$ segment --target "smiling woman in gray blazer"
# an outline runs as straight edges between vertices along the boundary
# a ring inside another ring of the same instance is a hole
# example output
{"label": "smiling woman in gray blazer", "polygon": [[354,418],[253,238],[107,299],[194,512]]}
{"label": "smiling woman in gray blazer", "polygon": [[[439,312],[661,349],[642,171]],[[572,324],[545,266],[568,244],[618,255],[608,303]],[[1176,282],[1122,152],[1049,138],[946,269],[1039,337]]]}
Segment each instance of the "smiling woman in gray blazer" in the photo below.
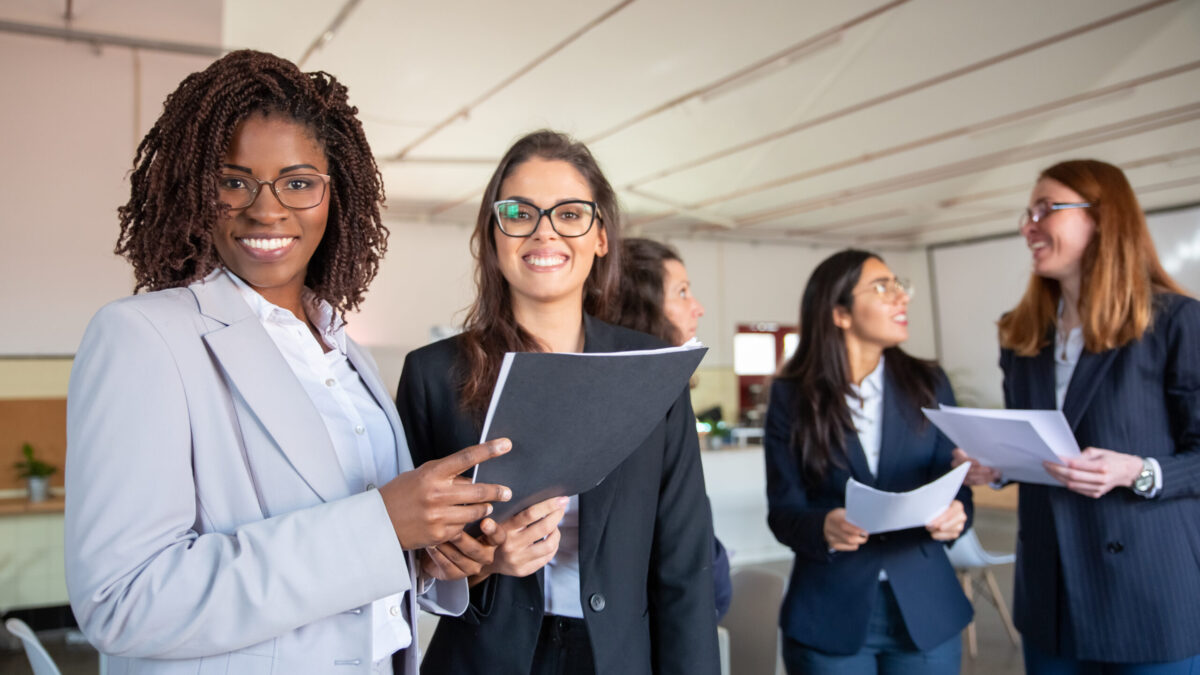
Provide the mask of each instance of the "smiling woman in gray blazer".
{"label": "smiling woman in gray blazer", "polygon": [[152,291],[108,304],[91,321],[75,360],[69,391],[66,518],[67,582],[72,606],[84,632],[119,673],[415,673],[417,596],[432,610],[460,614],[467,602],[466,576],[481,569],[470,560],[490,561],[490,550],[461,535],[463,525],[487,514],[489,501],[508,498],[503,486],[463,485],[454,478],[468,467],[506,450],[507,441],[469,448],[413,471],[403,429],[370,356],[344,334],[343,316],[360,303],[387,243],[378,208],[383,195],[374,161],[344,87],[326,73],[303,74],[291,63],[265,53],[234,52],[186,79],[168,99],[161,117],[139,147],[117,250],[133,263],[138,289]]}

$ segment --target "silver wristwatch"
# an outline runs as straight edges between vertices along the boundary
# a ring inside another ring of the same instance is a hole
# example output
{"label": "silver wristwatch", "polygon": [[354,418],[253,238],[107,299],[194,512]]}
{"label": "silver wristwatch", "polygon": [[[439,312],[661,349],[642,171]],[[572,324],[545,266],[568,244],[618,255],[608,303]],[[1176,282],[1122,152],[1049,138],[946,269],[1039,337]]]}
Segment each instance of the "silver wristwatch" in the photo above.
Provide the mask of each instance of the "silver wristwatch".
{"label": "silver wristwatch", "polygon": [[1148,458],[1142,458],[1142,469],[1130,487],[1137,494],[1146,498],[1153,491],[1155,484],[1155,474],[1154,465]]}

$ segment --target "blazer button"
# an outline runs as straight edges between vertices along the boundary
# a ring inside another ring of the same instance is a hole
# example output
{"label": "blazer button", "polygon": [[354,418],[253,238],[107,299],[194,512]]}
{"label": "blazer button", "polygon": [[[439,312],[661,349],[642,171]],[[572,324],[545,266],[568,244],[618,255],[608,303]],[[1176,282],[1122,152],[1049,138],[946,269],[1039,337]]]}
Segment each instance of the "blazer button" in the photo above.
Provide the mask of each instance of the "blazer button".
{"label": "blazer button", "polygon": [[589,601],[590,607],[596,612],[600,612],[604,610],[606,606],[606,600],[603,594],[595,593],[590,596]]}
{"label": "blazer button", "polygon": [[1114,554],[1119,553],[1123,551],[1123,544],[1119,541],[1112,541],[1108,542],[1106,547],[1107,551]]}

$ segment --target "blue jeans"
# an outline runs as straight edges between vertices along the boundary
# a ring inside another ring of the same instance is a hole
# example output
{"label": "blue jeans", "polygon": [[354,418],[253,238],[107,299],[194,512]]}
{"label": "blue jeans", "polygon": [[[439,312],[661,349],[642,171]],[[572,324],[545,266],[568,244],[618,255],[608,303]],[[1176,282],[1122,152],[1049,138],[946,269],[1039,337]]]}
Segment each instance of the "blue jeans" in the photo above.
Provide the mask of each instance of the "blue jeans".
{"label": "blue jeans", "polygon": [[889,585],[885,582],[879,584],[875,605],[869,620],[866,641],[858,653],[851,655],[831,655],[812,648],[785,636],[782,653],[788,675],[869,675],[875,673],[882,675],[958,675],[961,664],[961,637],[957,634],[943,643],[927,650],[919,650],[912,641]]}
{"label": "blue jeans", "polygon": [[1023,641],[1023,656],[1027,675],[1200,675],[1200,655],[1173,662],[1145,663],[1108,663],[1093,661],[1082,661],[1069,657],[1050,655],[1034,647],[1027,641]]}

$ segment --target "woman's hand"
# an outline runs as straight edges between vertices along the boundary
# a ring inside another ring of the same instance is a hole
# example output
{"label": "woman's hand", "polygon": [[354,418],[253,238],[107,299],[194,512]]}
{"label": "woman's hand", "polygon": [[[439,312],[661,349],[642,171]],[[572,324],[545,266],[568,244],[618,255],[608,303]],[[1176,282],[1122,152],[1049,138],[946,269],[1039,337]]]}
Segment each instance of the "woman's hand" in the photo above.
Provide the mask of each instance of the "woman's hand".
{"label": "woman's hand", "polygon": [[480,574],[485,567],[493,562],[496,547],[486,538],[497,531],[498,525],[490,518],[486,518],[479,524],[485,540],[476,539],[465,532],[461,532],[450,540],[423,550],[422,561],[422,569],[427,576],[443,581],[453,581],[466,578]]}
{"label": "woman's hand", "polygon": [[512,448],[509,439],[498,439],[461,450],[442,459],[430,461],[415,469],[404,473],[378,489],[402,549],[417,550],[443,543],[460,534],[465,526],[490,514],[492,510],[490,502],[511,500],[511,490],[505,486],[490,484],[475,484],[458,479],[460,474],[480,463],[508,452]]}
{"label": "woman's hand", "polygon": [[1098,498],[1106,494],[1114,488],[1130,486],[1142,471],[1142,457],[1089,446],[1082,452],[1080,457],[1065,460],[1065,465],[1045,461],[1043,465],[1048,473],[1070,490],[1089,497]]}
{"label": "woman's hand", "polygon": [[868,533],[846,520],[846,508],[837,508],[827,513],[824,522],[823,533],[828,546],[836,551],[843,552],[855,551],[868,540]]}
{"label": "woman's hand", "polygon": [[956,467],[965,462],[970,462],[971,465],[964,480],[965,485],[989,485],[1002,479],[1001,473],[994,468],[982,465],[968,455],[960,448],[955,448],[952,452],[952,467]]}
{"label": "woman's hand", "polygon": [[941,541],[951,541],[961,535],[967,521],[967,517],[962,502],[958,500],[954,500],[949,507],[927,524],[926,528],[934,540]]}
{"label": "woman's hand", "polygon": [[498,526],[488,538],[496,548],[493,562],[486,567],[481,575],[473,576],[471,580],[472,585],[492,574],[501,574],[517,577],[526,577],[546,565],[557,553],[560,536],[558,525],[562,519],[569,501],[568,497],[555,497],[531,506]]}

